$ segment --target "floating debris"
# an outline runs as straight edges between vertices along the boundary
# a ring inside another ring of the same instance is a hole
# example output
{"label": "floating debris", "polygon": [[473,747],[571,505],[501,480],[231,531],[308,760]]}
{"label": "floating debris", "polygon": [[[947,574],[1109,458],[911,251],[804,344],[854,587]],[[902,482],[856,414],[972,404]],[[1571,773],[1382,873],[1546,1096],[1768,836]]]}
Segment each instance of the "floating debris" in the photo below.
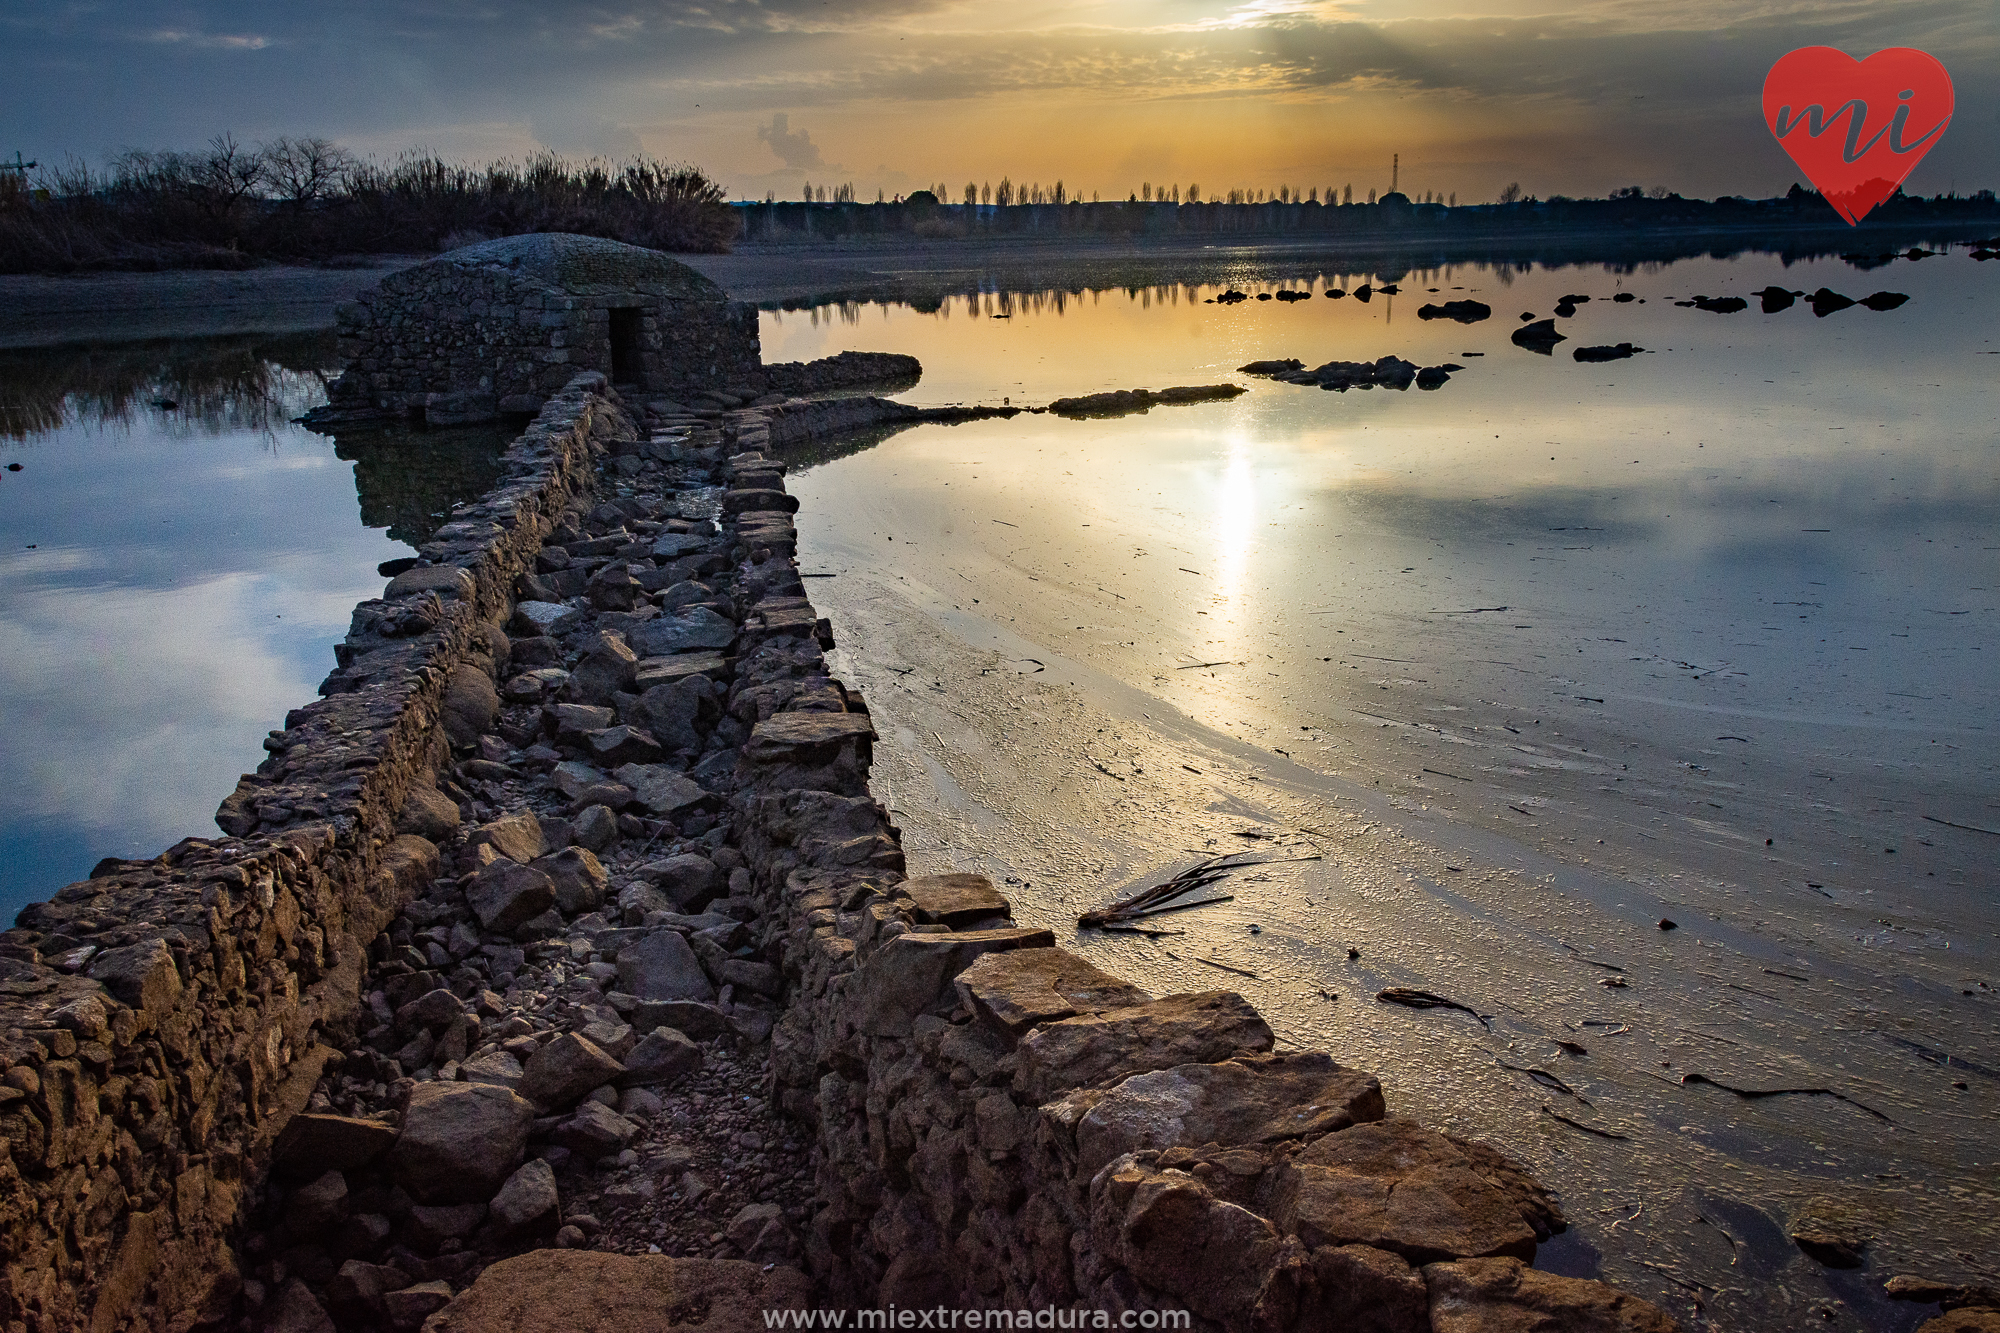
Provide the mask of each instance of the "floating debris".
{"label": "floating debris", "polygon": [[1491,1027],[1490,1019],[1465,1004],[1423,990],[1401,987],[1391,987],[1377,993],[1378,1001],[1419,1009],[1445,1008],[1462,1012],[1473,1017],[1490,1031]]}

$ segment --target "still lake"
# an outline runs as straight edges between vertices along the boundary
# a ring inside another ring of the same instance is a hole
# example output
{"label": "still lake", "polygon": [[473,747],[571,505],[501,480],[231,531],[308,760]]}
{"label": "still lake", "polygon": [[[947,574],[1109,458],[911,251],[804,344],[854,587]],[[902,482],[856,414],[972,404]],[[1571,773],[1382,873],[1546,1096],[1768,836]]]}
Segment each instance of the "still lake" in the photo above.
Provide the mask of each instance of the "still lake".
{"label": "still lake", "polygon": [[[1311,300],[1210,304],[1228,285],[963,294],[932,310],[854,304],[766,314],[765,358],[804,359],[850,348],[914,353],[926,369],[908,401],[1036,404],[1098,390],[1236,381],[1251,390],[1237,400],[1082,422],[1045,415],[884,433],[869,446],[794,451],[802,566],[883,731],[875,787],[903,826],[915,871],[978,870],[1005,884],[1023,918],[1074,934],[1076,915],[1224,851],[1273,860],[1226,883],[1234,901],[1157,920],[1180,936],[1075,934],[1076,948],[1153,990],[1241,988],[1286,1040],[1381,1073],[1393,1107],[1502,1142],[1562,1189],[1575,1227],[1544,1262],[1613,1277],[1700,1326],[1764,1326],[1824,1306],[1829,1327],[1903,1328],[1917,1316],[1878,1295],[1890,1271],[1989,1272],[2000,1205],[2000,747],[2000,445],[1991,393],[2000,345],[1999,269],[1960,252],[1875,268],[1751,255],[1618,267],[1466,267],[1385,275],[1244,264],[1232,284],[1244,292],[1309,291]],[[1236,374],[1254,359],[1375,360],[1462,365],[1440,389],[1320,391]],[[1819,1269],[1785,1235],[1814,1198],[1833,1199],[1871,1239],[1865,1274]],[[1900,309],[1762,313],[1754,291],[1907,293]],[[1563,295],[1586,295],[1549,357],[1510,343],[1523,314],[1549,318]],[[1435,991],[1486,1017],[1375,1002],[1394,986]],[[1423,302],[1485,301],[1493,317],[1470,325],[1417,317]],[[1572,349],[1624,341],[1648,350],[1626,361],[1578,363]],[[1324,290],[1392,280],[1400,296],[1329,299]],[[1675,304],[1696,297],[1749,296],[1741,314]],[[1716,1086],[1826,1090],[1746,1099]]]}
{"label": "still lake", "polygon": [[325,398],[323,375],[335,372],[330,336],[209,339],[0,353],[0,469],[0,514],[0,840],[0,917],[85,876],[102,856],[151,856],[187,835],[215,836],[214,809],[261,757],[260,739],[315,694],[357,601],[380,594],[379,562],[406,555],[451,504],[490,485],[502,439],[497,432],[365,436],[337,443],[291,423]]}

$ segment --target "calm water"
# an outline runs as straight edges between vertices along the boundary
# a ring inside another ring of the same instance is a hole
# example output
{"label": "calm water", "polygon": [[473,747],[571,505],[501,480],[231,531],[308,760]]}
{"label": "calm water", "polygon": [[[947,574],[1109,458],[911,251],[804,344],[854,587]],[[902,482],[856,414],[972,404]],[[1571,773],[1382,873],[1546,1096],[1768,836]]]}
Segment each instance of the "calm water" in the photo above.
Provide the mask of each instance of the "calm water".
{"label": "calm water", "polygon": [[[1162,921],[1186,937],[1078,937],[1077,947],[1157,991],[1240,986],[1288,1039],[1381,1072],[1393,1105],[1505,1144],[1561,1188],[1578,1227],[1550,1264],[1614,1277],[1702,1327],[1774,1327],[1824,1307],[1815,1327],[1908,1328],[1917,1314],[1879,1299],[1891,1271],[1992,1275],[2000,1168],[2000,833],[2000,613],[2000,442],[1991,393],[2000,341],[2000,267],[1958,254],[1860,272],[1840,261],[1693,260],[1655,267],[1398,273],[1401,297],[1329,300],[1318,293],[1384,275],[1268,276],[1246,261],[1238,288],[1313,290],[1311,301],[1208,305],[1218,286],[960,297],[933,314],[876,305],[766,315],[766,358],[807,358],[851,347],[915,353],[927,370],[910,400],[1036,403],[1094,390],[1238,381],[1251,391],[1234,401],[1089,422],[1038,417],[897,432],[866,448],[797,459],[802,561],[885,736],[876,772],[920,870],[978,869],[1008,883],[1024,917],[1052,926],[1211,853],[1248,847],[1323,857],[1238,878],[1235,903]],[[1374,360],[1463,365],[1440,390],[1323,392],[1234,374],[1251,359]],[[1819,1194],[1862,1212],[1873,1266],[1848,1278],[1819,1269],[1785,1240],[1786,1219]],[[1716,314],[1674,303],[1766,286],[1909,295],[1900,310]],[[1434,989],[1493,1015],[1493,1030],[1372,1002],[1389,985]],[[1588,294],[1551,357],[1510,345],[1521,314],[1549,317],[1564,294]],[[1890,1119],[1821,1096],[1742,1101],[1682,1073],[1750,1088],[1833,1087]],[[1470,326],[1415,317],[1422,302],[1471,297],[1495,314]],[[1627,340],[1650,350],[1628,361],[1582,365],[1573,348]],[[1555,1072],[1577,1098],[1517,1071]],[[1623,1136],[1588,1136],[1543,1110]]]}
{"label": "calm water", "polygon": [[324,398],[322,374],[333,371],[324,338],[259,341],[243,339],[0,354],[0,467],[0,519],[0,788],[9,794],[0,822],[0,918],[86,874],[101,856],[149,856],[187,835],[213,835],[216,804],[261,757],[260,738],[315,694],[356,601],[381,592],[376,564],[400,555],[455,498],[484,489],[499,445],[493,436],[374,437],[334,442],[290,423]]}

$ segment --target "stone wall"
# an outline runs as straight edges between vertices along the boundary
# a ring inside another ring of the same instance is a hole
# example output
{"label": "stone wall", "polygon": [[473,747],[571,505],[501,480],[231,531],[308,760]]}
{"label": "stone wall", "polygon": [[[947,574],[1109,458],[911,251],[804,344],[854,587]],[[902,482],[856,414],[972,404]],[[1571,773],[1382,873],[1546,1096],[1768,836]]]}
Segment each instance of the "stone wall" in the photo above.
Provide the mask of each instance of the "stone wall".
{"label": "stone wall", "polygon": [[427,782],[441,756],[440,720],[505,641],[496,624],[512,610],[514,580],[531,567],[556,515],[593,484],[592,453],[625,424],[597,375],[572,379],[506,453],[502,484],[439,531],[422,553],[433,567],[397,577],[385,599],[363,603],[322,700],[293,711],[265,743],[271,757],[223,803],[220,838],[189,838],[150,861],[105,861],[90,878],[24,910],[0,939],[0,1318],[7,1329],[189,1328],[227,1313],[240,1284],[234,1233],[263,1180],[274,1140],[355,1034],[367,946],[437,868],[437,848],[394,829],[410,790]]}

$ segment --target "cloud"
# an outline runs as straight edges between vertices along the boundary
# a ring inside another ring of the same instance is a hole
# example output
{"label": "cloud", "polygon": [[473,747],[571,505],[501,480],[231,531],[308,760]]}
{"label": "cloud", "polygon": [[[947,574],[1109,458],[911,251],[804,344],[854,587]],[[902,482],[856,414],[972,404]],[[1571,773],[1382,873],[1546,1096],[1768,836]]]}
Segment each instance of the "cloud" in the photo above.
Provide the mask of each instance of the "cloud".
{"label": "cloud", "polygon": [[820,168],[824,165],[819,147],[812,143],[809,133],[804,128],[790,132],[787,112],[774,113],[771,125],[758,127],[757,136],[789,167],[796,169]]}
{"label": "cloud", "polygon": [[174,29],[161,29],[142,34],[140,40],[159,44],[184,45],[199,49],[234,51],[252,51],[263,50],[274,45],[272,38],[253,34],[234,35],[226,34],[212,34]]}

